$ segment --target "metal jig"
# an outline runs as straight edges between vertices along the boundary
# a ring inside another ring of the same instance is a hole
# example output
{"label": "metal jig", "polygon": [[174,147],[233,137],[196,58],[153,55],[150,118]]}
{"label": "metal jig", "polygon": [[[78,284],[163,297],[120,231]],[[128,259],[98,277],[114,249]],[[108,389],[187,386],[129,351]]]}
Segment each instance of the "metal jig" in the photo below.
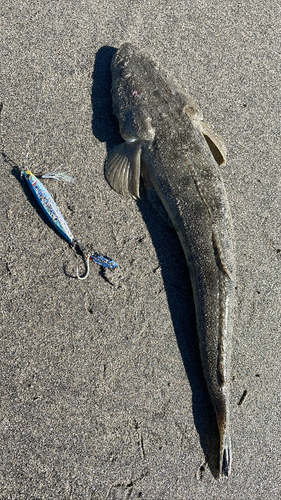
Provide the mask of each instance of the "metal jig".
{"label": "metal jig", "polygon": [[48,191],[42,183],[31,171],[24,168],[21,172],[21,177],[24,177],[28,185],[40,206],[49,220],[56,229],[64,238],[68,242],[75,248],[79,249],[83,256],[86,267],[86,271],[84,276],[79,276],[78,265],[76,271],[77,277],[79,280],[83,280],[87,278],[89,274],[89,263],[91,259],[100,266],[113,269],[118,268],[118,264],[113,260],[106,256],[95,253],[92,256],[86,249],[73,235],[69,227],[54,200]]}

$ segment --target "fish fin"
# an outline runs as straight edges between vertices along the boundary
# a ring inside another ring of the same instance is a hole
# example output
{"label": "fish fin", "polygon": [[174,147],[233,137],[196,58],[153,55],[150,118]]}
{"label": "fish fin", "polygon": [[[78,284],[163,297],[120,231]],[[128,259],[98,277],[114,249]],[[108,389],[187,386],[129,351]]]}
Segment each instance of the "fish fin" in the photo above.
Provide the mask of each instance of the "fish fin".
{"label": "fish fin", "polygon": [[201,130],[213,156],[216,162],[220,165],[226,165],[226,153],[227,155],[226,147],[220,135],[215,132],[212,127],[201,120],[200,124]]}
{"label": "fish fin", "polygon": [[141,145],[139,141],[135,141],[131,143],[124,142],[116,146],[108,155],[105,166],[105,176],[107,181],[116,192],[125,196],[131,196],[134,198],[139,198],[140,170],[140,165]]}
{"label": "fish fin", "polygon": [[220,409],[216,411],[217,422],[220,438],[219,461],[219,478],[230,476],[231,472],[232,456],[231,444],[231,440],[229,432],[229,426],[228,422],[229,418],[228,413],[225,407],[220,407]]}
{"label": "fish fin", "polygon": [[184,112],[188,115],[194,126],[198,130],[203,134],[205,139],[216,162],[220,165],[226,165],[226,156],[227,154],[226,147],[222,138],[214,130],[210,125],[203,121],[203,115],[201,109],[196,104],[192,102],[184,107]]}
{"label": "fish fin", "polygon": [[224,434],[222,437],[222,442],[220,446],[220,477],[229,477],[231,473],[232,454],[231,449],[231,440],[229,434]]}

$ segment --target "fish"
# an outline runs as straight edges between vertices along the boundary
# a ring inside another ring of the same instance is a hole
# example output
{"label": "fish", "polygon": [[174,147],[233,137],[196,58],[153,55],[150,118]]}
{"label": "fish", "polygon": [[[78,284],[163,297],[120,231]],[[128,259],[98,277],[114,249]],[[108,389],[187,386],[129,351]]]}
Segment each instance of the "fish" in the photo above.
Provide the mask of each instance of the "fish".
{"label": "fish", "polygon": [[111,187],[120,194],[139,199],[141,178],[148,198],[163,217],[175,228],[184,252],[190,276],[195,308],[196,322],[203,373],[216,416],[220,439],[218,458],[218,477],[228,477],[231,472],[232,455],[230,429],[230,411],[231,341],[233,329],[235,298],[235,268],[233,222],[221,170],[226,161],[226,149],[222,139],[203,119],[202,111],[192,98],[173,81],[153,58],[130,43],[125,43],[116,52],[111,62],[113,114],[118,118],[120,134],[124,140],[110,152],[105,163],[105,177]]}

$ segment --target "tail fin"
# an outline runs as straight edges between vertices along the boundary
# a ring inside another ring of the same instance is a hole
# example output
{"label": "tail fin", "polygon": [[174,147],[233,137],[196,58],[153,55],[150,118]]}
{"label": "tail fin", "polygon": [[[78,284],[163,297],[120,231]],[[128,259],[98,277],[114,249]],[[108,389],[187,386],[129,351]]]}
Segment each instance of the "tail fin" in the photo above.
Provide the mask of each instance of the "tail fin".
{"label": "tail fin", "polygon": [[225,433],[221,435],[220,454],[220,477],[226,477],[230,476],[231,470],[232,457],[231,448],[231,440],[229,435]]}

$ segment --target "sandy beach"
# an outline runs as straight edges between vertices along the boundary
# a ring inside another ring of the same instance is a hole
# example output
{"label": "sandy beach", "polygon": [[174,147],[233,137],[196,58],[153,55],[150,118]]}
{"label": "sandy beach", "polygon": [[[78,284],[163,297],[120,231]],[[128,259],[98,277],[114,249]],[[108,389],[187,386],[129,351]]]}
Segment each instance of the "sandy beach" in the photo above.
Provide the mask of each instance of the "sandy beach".
{"label": "sandy beach", "polygon": [[[281,418],[280,331],[281,301],[280,275],[281,243],[280,216],[280,5],[276,0],[231,2],[178,0],[140,2],[80,0],[42,1],[7,0],[1,7],[1,71],[2,133],[5,158],[1,156],[0,217],[1,327],[0,360],[1,373],[0,500],[136,499],[151,500],[273,500],[281,498],[280,453]],[[224,138],[227,149],[227,166],[221,167],[233,219],[237,268],[237,303],[232,349],[231,428],[233,454],[232,474],[228,479],[217,481],[216,468],[218,439],[215,418],[203,376],[197,340],[192,291],[183,252],[173,229],[157,214],[144,194],[139,201],[124,199],[112,190],[104,178],[104,165],[108,152],[120,142],[117,119],[112,115],[110,62],[117,48],[129,41],[152,55],[202,108],[205,120]],[[119,265],[118,271],[102,270],[92,262],[87,281],[75,280],[77,261],[82,274],[84,262],[50,226],[19,174],[25,164],[36,174],[49,172],[60,166],[75,179],[75,185],[48,179],[43,180],[76,237],[94,250],[112,257]]]}

